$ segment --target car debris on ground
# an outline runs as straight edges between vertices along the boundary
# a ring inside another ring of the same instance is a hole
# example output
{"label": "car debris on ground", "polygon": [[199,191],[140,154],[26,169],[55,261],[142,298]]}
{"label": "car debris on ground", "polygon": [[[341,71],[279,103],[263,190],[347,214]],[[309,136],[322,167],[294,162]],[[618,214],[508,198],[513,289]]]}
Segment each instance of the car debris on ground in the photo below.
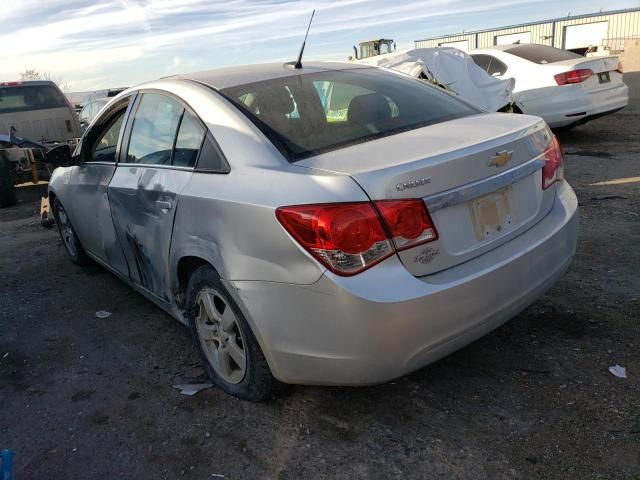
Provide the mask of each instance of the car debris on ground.
{"label": "car debris on ground", "polygon": [[173,385],[173,388],[179,389],[181,394],[189,396],[193,396],[203,390],[205,390],[213,387],[213,384],[209,383],[203,384],[185,384]]}
{"label": "car debris on ground", "polygon": [[627,378],[626,369],[625,367],[615,364],[617,365],[611,366],[608,369],[610,373],[619,378]]}

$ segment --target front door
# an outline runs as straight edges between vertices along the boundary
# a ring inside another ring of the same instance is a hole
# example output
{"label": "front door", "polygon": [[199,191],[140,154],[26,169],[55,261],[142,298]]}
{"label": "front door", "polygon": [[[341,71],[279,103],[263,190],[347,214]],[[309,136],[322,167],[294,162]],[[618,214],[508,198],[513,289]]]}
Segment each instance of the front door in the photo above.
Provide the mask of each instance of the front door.
{"label": "front door", "polygon": [[72,168],[67,183],[69,191],[73,196],[63,200],[74,204],[68,205],[67,210],[73,215],[71,219],[81,242],[86,251],[121,274],[128,275],[127,263],[119,244],[113,224],[108,196],[108,185],[114,175],[119,143],[123,133],[123,124],[131,97],[125,97],[117,102],[101,116],[91,130],[83,137],[79,152],[78,165]]}
{"label": "front door", "polygon": [[125,138],[126,147],[122,151],[119,164],[109,186],[109,197],[115,228],[129,266],[129,275],[133,282],[164,301],[171,301],[169,267],[169,256],[174,218],[179,205],[179,195],[193,174],[193,168],[205,131],[197,119],[175,98],[157,93],[143,93],[136,105],[134,116]]}

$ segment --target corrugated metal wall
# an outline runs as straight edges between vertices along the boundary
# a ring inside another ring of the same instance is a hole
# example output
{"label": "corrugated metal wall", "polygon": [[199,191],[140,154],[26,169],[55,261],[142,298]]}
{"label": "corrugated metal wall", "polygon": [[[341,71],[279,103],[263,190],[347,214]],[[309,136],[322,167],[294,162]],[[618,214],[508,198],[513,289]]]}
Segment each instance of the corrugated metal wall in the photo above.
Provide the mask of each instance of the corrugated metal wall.
{"label": "corrugated metal wall", "polygon": [[468,39],[469,49],[490,47],[496,44],[496,36],[517,33],[530,32],[531,42],[549,45],[564,49],[564,42],[565,26],[578,25],[608,21],[608,43],[614,51],[621,42],[617,39],[640,37],[640,9],[617,13],[607,13],[563,19],[546,22],[539,22],[475,32],[437,37],[415,41],[416,48],[432,48],[444,43]]}
{"label": "corrugated metal wall", "polygon": [[551,40],[552,37],[553,23],[549,22],[550,23],[527,25],[510,28],[494,30],[477,34],[478,40],[478,48],[487,48],[496,45],[495,37],[502,35],[529,32],[531,37],[531,43],[538,43],[548,45],[552,45]]}
{"label": "corrugated metal wall", "polygon": [[606,14],[589,17],[563,20],[555,22],[556,26],[553,46],[560,48],[564,48],[564,39],[565,27],[573,25],[577,25],[607,21],[608,23],[608,39],[624,38],[640,36],[640,10],[636,11],[616,14]]}
{"label": "corrugated metal wall", "polygon": [[469,40],[469,49],[476,48],[475,43],[475,35],[466,35],[462,34],[460,35],[455,35],[443,37],[437,39],[420,41],[416,41],[416,48],[431,48],[438,47],[440,44],[465,40]]}

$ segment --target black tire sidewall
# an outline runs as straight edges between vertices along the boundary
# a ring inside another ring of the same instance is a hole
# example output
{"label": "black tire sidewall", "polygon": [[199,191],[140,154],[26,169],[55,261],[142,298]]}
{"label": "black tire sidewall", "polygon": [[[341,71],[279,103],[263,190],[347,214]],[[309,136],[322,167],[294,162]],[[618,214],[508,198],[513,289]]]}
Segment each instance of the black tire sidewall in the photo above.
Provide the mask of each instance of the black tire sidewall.
{"label": "black tire sidewall", "polygon": [[[242,312],[234,300],[228,293],[214,269],[207,264],[198,268],[191,276],[186,291],[186,316],[205,370],[214,383],[227,393],[245,400],[256,401],[263,401],[274,394],[277,382],[272,376],[261,349]],[[196,302],[197,295],[203,288],[212,288],[219,292],[227,304],[227,308],[232,308],[238,323],[244,343],[247,362],[246,372],[242,381],[236,384],[229,383],[218,375],[209,362],[202,348],[196,326],[195,319],[198,313]]]}
{"label": "black tire sidewall", "polygon": [[0,154],[0,209],[14,205],[17,201],[12,170],[8,161]]}
{"label": "black tire sidewall", "polygon": [[54,200],[53,211],[54,217],[64,248],[72,262],[78,265],[86,265],[88,258],[77,236],[72,224],[70,224],[73,235],[73,240],[76,247],[76,255],[72,254],[64,241],[59,218],[59,211],[61,208],[65,210],[69,224],[70,220],[68,217],[68,213],[56,197]]}

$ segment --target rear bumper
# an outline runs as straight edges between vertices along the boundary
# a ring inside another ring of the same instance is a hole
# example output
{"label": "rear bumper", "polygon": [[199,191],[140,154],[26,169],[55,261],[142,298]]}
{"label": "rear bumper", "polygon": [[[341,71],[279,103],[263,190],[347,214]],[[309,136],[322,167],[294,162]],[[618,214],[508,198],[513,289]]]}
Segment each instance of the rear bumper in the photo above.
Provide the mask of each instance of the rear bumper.
{"label": "rear bumper", "polygon": [[542,117],[552,129],[577,123],[583,123],[588,120],[614,112],[628,105],[628,87],[623,83],[612,88],[591,93],[586,92],[577,86],[562,87],[549,89],[540,89],[547,93],[543,96],[530,97],[532,91],[528,92],[519,92],[517,100],[524,103],[522,107],[525,113]]}
{"label": "rear bumper", "polygon": [[548,215],[531,229],[505,244],[472,260],[440,273],[420,278],[413,277],[395,256],[354,277],[339,277],[327,272],[313,285],[296,285],[268,282],[241,281],[229,283],[256,334],[274,375],[282,381],[290,383],[335,385],[362,385],[384,382],[415,370],[443,357],[484,335],[514,316],[538,298],[561,277],[568,267],[575,252],[578,225],[576,197],[569,185],[565,182],[558,185],[554,206]]}

